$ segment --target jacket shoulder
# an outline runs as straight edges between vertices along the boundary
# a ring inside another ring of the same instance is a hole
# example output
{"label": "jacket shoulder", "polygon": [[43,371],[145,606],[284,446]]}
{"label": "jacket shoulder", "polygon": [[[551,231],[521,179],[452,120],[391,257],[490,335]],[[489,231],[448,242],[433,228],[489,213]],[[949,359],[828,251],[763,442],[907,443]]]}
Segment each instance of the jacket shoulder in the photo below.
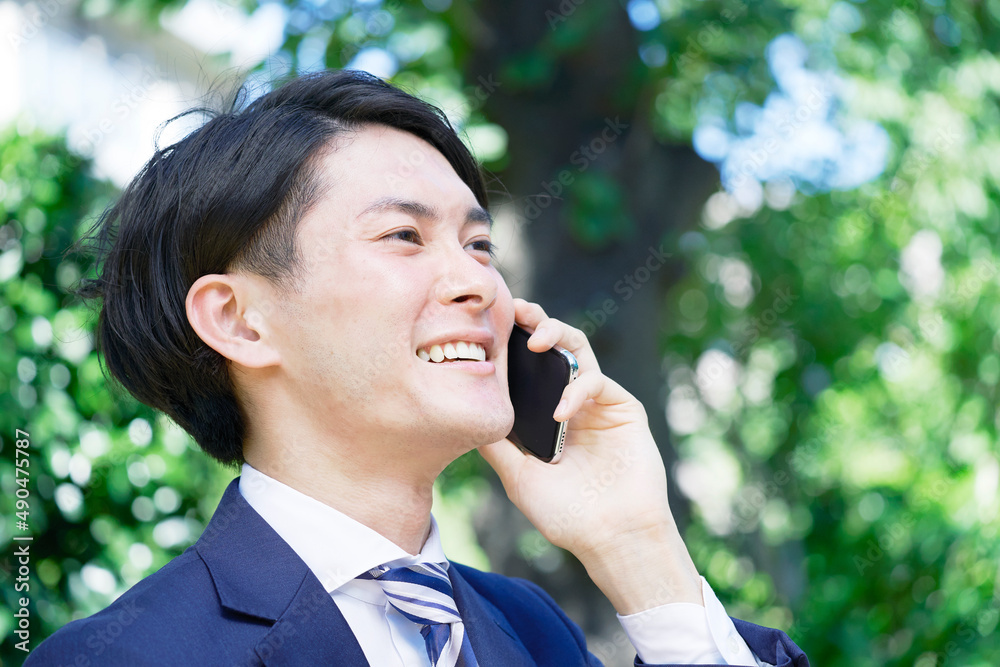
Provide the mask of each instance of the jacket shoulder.
{"label": "jacket shoulder", "polygon": [[483,571],[457,563],[452,563],[466,580],[481,594],[494,604],[503,603],[511,606],[522,607],[524,611],[536,609],[538,613],[544,613],[544,609],[565,618],[565,615],[552,598],[539,586],[528,580]]}
{"label": "jacket shoulder", "polygon": [[36,647],[25,662],[26,667],[89,667],[99,665],[164,665],[203,664],[218,641],[211,638],[223,618],[222,609],[208,569],[194,548],[189,548],[162,568],[137,583],[101,612],[68,623]]}
{"label": "jacket shoulder", "polygon": [[471,586],[503,615],[529,650],[536,651],[541,647],[561,646],[563,651],[572,646],[588,664],[596,661],[586,648],[586,641],[582,630],[569,618],[548,593],[536,584],[527,580],[482,571],[456,563],[451,563]]}

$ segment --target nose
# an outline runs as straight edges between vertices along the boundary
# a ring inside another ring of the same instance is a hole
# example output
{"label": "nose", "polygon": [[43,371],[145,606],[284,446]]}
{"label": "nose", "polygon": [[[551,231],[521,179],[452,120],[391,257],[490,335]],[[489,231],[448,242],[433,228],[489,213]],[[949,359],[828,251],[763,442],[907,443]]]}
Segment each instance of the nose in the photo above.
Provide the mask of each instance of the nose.
{"label": "nose", "polygon": [[436,291],[438,301],[445,305],[457,303],[466,304],[478,310],[485,310],[491,307],[496,300],[498,291],[497,274],[489,267],[463,249],[449,250],[447,258],[442,258],[441,271],[437,282]]}

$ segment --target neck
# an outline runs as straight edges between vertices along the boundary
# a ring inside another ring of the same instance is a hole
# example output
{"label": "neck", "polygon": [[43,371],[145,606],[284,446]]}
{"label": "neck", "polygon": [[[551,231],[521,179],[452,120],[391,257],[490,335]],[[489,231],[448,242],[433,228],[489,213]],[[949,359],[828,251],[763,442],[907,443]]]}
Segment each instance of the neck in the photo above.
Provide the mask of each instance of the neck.
{"label": "neck", "polygon": [[[328,439],[289,438],[286,433],[279,437],[247,438],[243,447],[246,462],[261,472],[337,510],[377,532],[411,554],[420,553],[429,531],[434,481],[447,462],[429,469],[427,461],[402,457],[397,450],[393,456],[384,455],[386,448],[353,442],[350,447],[342,447]],[[280,452],[265,443],[281,443]]]}
{"label": "neck", "polygon": [[287,388],[286,383],[265,377],[265,381],[253,381],[245,399],[253,418],[247,422],[243,445],[243,457],[253,468],[333,508],[377,532],[410,554],[420,553],[429,532],[434,482],[447,465],[470,449],[470,436],[453,428],[417,427],[410,421],[390,418],[379,421],[366,414],[356,417],[342,406],[313,401]]}

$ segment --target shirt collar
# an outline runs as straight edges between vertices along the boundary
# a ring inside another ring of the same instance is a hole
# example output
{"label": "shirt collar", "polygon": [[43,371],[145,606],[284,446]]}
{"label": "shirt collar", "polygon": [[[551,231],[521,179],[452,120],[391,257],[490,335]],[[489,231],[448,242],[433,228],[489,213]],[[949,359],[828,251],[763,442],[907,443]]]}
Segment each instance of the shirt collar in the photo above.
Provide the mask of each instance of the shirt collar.
{"label": "shirt collar", "polygon": [[360,574],[382,564],[399,567],[425,562],[447,563],[441,544],[436,522],[432,515],[429,534],[419,555],[411,555],[382,535],[331,507],[280,482],[244,463],[239,484],[240,493],[250,505],[298,555],[316,576],[327,591],[331,592],[352,580]]}

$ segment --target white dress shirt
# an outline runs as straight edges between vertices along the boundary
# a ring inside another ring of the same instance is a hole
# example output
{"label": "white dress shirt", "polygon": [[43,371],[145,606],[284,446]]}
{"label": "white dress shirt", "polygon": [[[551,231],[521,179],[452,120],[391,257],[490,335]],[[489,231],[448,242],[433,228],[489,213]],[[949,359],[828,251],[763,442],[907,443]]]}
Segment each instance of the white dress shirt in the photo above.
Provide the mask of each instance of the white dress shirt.
{"label": "white dress shirt", "polygon": [[[363,652],[371,664],[388,667],[427,666],[429,662],[419,626],[404,617],[390,605],[378,581],[355,579],[358,575],[378,565],[398,567],[424,562],[447,563],[433,516],[429,535],[419,554],[411,555],[380,534],[327,505],[271,478],[244,462],[239,487],[240,492],[250,505],[302,559],[329,593],[357,638]],[[690,664],[761,665],[748,648],[707,582],[701,578],[705,607],[687,603],[672,603],[627,616],[618,616],[625,632],[640,658],[647,663]]]}

